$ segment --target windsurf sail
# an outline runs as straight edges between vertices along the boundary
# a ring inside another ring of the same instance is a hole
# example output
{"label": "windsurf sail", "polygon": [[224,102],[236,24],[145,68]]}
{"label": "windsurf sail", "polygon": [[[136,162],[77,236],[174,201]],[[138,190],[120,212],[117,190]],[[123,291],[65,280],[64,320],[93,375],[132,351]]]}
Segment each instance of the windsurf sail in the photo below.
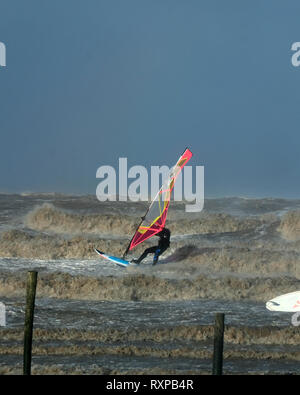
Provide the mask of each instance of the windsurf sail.
{"label": "windsurf sail", "polygon": [[176,179],[183,168],[192,157],[192,152],[187,148],[178,160],[174,167],[170,171],[169,175],[164,182],[162,186],[148,208],[148,210],[143,218],[131,240],[123,256],[123,259],[129,251],[139,244],[153,236],[164,228],[167,216],[171,195]]}

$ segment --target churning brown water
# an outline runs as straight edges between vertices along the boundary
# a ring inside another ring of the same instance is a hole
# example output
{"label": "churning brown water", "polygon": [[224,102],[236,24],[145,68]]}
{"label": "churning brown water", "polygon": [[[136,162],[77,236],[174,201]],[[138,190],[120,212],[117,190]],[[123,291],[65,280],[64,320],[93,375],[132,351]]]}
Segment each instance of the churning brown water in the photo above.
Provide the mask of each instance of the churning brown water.
{"label": "churning brown water", "polygon": [[[172,203],[167,224],[172,233],[171,247],[153,268],[150,258],[140,265],[123,269],[97,257],[93,250],[95,246],[112,255],[121,256],[136,226],[147,207],[147,203],[99,202],[93,196],[30,195],[0,195],[0,301],[6,304],[7,327],[1,327],[0,354],[0,373],[22,373],[22,340],[26,271],[34,269],[39,271],[35,319],[33,373],[76,374],[80,373],[111,374],[121,373],[138,374],[190,373],[194,374],[209,373],[211,369],[212,344],[214,312],[225,312],[227,325],[225,334],[224,367],[225,373],[298,373],[300,364],[299,329],[291,325],[291,314],[271,313],[265,309],[265,302],[278,295],[300,289],[300,201],[279,199],[247,199],[239,198],[207,199],[202,213],[185,213],[183,203]],[[134,250],[134,256],[138,256],[146,246],[153,245],[154,240],[150,240]]]}

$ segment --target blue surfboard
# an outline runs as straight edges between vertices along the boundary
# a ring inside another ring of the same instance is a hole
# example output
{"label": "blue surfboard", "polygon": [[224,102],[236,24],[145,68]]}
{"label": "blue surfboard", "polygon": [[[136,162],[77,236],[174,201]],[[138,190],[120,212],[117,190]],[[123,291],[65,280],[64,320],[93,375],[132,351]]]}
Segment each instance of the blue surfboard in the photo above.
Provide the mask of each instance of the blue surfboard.
{"label": "blue surfboard", "polygon": [[95,252],[101,256],[102,257],[114,263],[119,266],[125,267],[129,267],[127,266],[131,265],[131,262],[122,259],[117,257],[108,255],[101,251],[95,248]]}

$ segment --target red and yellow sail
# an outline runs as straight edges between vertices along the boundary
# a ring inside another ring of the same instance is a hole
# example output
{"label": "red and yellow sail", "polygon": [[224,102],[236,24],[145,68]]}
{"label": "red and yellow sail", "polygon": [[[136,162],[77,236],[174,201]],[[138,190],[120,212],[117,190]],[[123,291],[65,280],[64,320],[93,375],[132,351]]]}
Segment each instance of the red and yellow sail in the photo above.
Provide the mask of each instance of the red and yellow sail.
{"label": "red and yellow sail", "polygon": [[183,168],[191,158],[193,154],[189,149],[186,149],[170,172],[169,177],[165,181],[152,202],[142,222],[133,237],[124,255],[130,250],[147,239],[164,229],[172,191],[177,177]]}

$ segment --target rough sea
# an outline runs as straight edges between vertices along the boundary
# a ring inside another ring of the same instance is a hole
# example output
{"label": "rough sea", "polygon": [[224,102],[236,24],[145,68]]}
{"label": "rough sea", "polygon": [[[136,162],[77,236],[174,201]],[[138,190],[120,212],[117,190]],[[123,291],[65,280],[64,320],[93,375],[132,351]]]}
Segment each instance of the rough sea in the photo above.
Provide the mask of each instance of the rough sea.
{"label": "rough sea", "polygon": [[[22,374],[23,335],[26,277],[29,270],[38,270],[38,282],[34,326],[32,372],[38,374],[210,374],[212,362],[213,328],[215,312],[225,312],[224,374],[300,374],[300,331],[291,322],[292,314],[269,312],[264,304],[273,297],[300,289],[300,200],[271,199],[251,199],[232,197],[205,200],[204,210],[199,213],[186,213],[184,203],[172,202],[166,225],[172,232],[170,249],[161,256],[158,265],[152,266],[151,256],[138,266],[119,267],[95,255],[94,246],[115,257],[122,255],[137,225],[148,206],[148,202],[100,202],[93,196],[73,196],[54,194],[32,194],[12,195],[0,194],[0,301],[6,306],[6,326],[0,327],[0,374]],[[152,238],[132,251],[130,258],[138,256],[147,247],[154,244],[156,240]]]}

